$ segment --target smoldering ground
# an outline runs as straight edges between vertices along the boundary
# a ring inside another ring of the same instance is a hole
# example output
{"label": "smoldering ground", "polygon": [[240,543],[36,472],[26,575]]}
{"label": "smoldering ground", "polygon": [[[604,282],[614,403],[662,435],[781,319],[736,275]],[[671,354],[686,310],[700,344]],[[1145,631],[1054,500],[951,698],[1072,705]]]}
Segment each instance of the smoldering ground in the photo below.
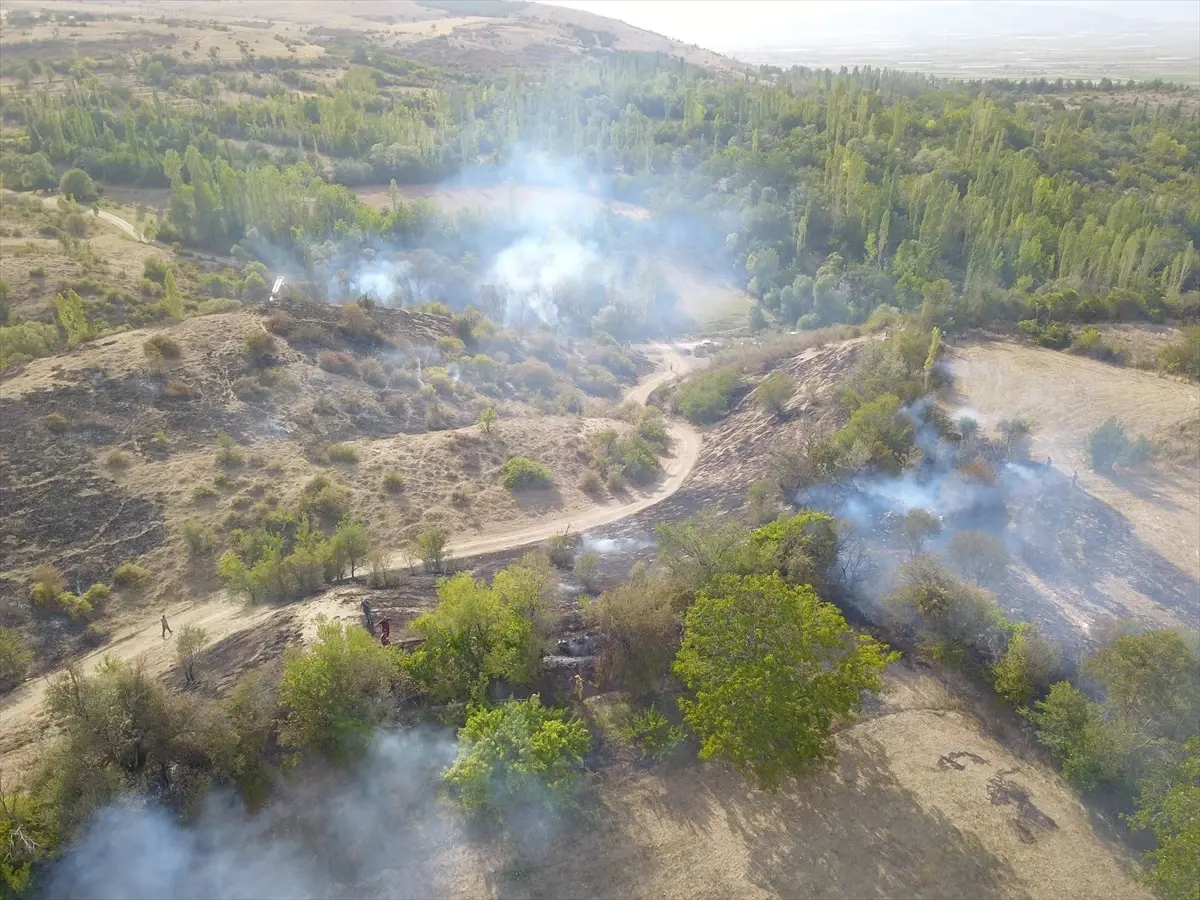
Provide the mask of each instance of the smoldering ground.
{"label": "smoldering ground", "polygon": [[[277,787],[261,812],[249,813],[233,793],[221,790],[209,794],[193,822],[183,824],[160,806],[131,801],[104,807],[47,877],[43,892],[48,897],[165,900],[188,898],[238,898],[430,897],[447,893],[439,878],[483,847],[495,850],[497,829],[464,819],[441,793],[439,774],[454,758],[457,749],[450,732],[423,726],[415,730],[376,732],[365,758],[342,771],[303,769]],[[555,837],[559,820],[538,806],[504,811],[510,837],[504,842],[519,852],[535,852]]]}

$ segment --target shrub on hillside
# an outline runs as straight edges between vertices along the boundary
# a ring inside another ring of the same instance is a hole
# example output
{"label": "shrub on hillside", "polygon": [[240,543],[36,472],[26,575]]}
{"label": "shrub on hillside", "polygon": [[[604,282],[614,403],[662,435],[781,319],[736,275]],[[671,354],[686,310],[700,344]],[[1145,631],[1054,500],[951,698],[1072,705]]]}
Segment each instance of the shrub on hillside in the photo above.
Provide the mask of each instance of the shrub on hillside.
{"label": "shrub on hillside", "polygon": [[77,168],[72,168],[64,172],[59,182],[59,191],[62,195],[79,202],[88,202],[97,196],[96,186],[90,175],[84,170]]}
{"label": "shrub on hillside", "polygon": [[599,633],[600,648],[597,661],[597,671],[603,683],[622,685],[638,693],[649,692],[668,671],[679,644],[678,616],[675,609],[678,592],[676,585],[659,575],[653,575],[639,565],[633,569],[629,582],[592,600],[585,600],[581,608],[585,622]]}
{"label": "shrub on hillside", "polygon": [[1184,329],[1180,340],[1167,346],[1160,351],[1159,360],[1163,367],[1170,373],[1200,380],[1200,325],[1193,325]]}
{"label": "shrub on hillside", "polygon": [[775,372],[766,377],[758,386],[755,391],[755,397],[765,412],[777,418],[781,418],[785,411],[787,403],[792,397],[794,390],[794,386],[790,378],[782,372]]}
{"label": "shrub on hillside", "polygon": [[416,539],[414,543],[414,548],[417,555],[425,569],[440,572],[448,555],[447,548],[448,536],[444,529],[434,526],[423,531]]}
{"label": "shrub on hillside", "polygon": [[145,356],[152,361],[165,360],[178,360],[182,354],[181,347],[176,341],[164,334],[159,334],[147,339],[143,344],[143,351]]}
{"label": "shrub on hillside", "polygon": [[358,368],[353,356],[343,352],[330,350],[321,350],[317,356],[318,366],[323,370],[335,374],[353,376],[358,373]]}
{"label": "shrub on hillside", "polygon": [[144,585],[150,580],[151,574],[147,569],[131,562],[126,562],[117,567],[113,577],[114,583],[120,586],[129,587],[135,587]]}
{"label": "shrub on hillside", "polygon": [[343,463],[356,463],[358,460],[358,452],[354,446],[342,443],[329,443],[324,449],[324,454],[330,462]]}
{"label": "shrub on hillside", "polygon": [[1114,464],[1129,466],[1140,465],[1149,459],[1151,446],[1147,438],[1141,437],[1131,440],[1128,435],[1123,424],[1112,417],[1088,435],[1087,444],[1090,466],[1094,472],[1110,472]]}
{"label": "shrub on hillside", "polygon": [[17,686],[23,679],[32,661],[32,653],[25,645],[18,633],[0,626],[0,693],[6,692]]}
{"label": "shrub on hillside", "polygon": [[269,364],[273,359],[278,347],[278,342],[270,333],[260,330],[255,330],[245,336],[246,353],[251,363],[257,366],[263,366]]}
{"label": "shrub on hillside", "polygon": [[684,381],[677,393],[676,404],[682,415],[695,424],[712,424],[726,415],[742,386],[742,378],[734,368],[721,368],[696,374]]}
{"label": "shrub on hillside", "polygon": [[30,590],[30,597],[34,604],[40,608],[50,608],[60,593],[66,590],[66,576],[61,570],[51,564],[42,564],[35,569]]}
{"label": "shrub on hillside", "polygon": [[501,472],[503,485],[510,490],[517,491],[548,488],[552,486],[553,480],[550,470],[544,465],[526,457],[517,456],[509,459],[501,466]]}

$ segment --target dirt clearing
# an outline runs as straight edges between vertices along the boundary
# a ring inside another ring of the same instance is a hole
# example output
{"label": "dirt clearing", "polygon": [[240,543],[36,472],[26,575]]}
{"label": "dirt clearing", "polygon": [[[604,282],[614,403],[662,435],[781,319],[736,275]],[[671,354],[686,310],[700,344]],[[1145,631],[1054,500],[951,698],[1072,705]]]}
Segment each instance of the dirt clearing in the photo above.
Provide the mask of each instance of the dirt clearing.
{"label": "dirt clearing", "polygon": [[[983,343],[955,348],[950,359],[961,406],[954,415],[972,415],[988,428],[1004,417],[1028,416],[1037,422],[1030,453],[1035,460],[1051,459],[1057,486],[1069,490],[1073,473],[1078,472],[1078,494],[1064,494],[1064,504],[1052,504],[1047,516],[1061,505],[1088,515],[1063,521],[1046,540],[1061,543],[1073,535],[1081,563],[1092,557],[1084,568],[1095,575],[1098,565],[1108,570],[1092,585],[1113,602],[1113,614],[1152,616],[1154,607],[1174,607],[1164,620],[1195,626],[1200,612],[1200,486],[1194,469],[1153,467],[1102,475],[1089,470],[1085,446],[1088,433],[1112,416],[1121,420],[1132,434],[1150,436],[1200,414],[1200,386],[1053,351],[1007,343]],[[1135,557],[1124,552],[1136,548]]]}

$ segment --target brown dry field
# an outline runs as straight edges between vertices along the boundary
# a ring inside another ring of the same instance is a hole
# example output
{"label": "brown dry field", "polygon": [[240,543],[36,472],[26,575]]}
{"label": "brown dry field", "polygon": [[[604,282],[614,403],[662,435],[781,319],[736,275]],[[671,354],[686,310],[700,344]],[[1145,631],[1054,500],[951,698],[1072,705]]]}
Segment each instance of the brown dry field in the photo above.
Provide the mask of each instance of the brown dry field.
{"label": "brown dry field", "polygon": [[[1103,475],[1089,471],[1085,448],[1087,434],[1112,416],[1119,418],[1133,434],[1150,436],[1200,415],[1200,385],[1040,348],[996,342],[969,344],[953,349],[950,360],[961,407],[956,413],[973,415],[986,427],[1005,417],[1028,416],[1037,423],[1030,450],[1035,461],[1051,457],[1063,500],[1052,503],[1072,511],[1047,534],[1056,541],[1077,544],[1077,577],[1089,576],[1093,581],[1082,594],[1068,583],[1052,584],[1027,569],[1025,576],[1034,590],[1047,593],[1081,625],[1087,625],[1101,612],[1147,618],[1165,625],[1200,625],[1200,477],[1194,467],[1155,466]],[[1078,493],[1067,491],[1074,472],[1078,472]]]}

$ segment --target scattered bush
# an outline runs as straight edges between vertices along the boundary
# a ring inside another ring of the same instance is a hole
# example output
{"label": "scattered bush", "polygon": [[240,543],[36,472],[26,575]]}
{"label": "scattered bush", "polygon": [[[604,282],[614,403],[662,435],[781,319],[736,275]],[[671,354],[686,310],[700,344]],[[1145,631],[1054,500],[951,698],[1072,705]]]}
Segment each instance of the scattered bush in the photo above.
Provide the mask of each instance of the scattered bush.
{"label": "scattered bush", "polygon": [[217,435],[218,450],[216,460],[219,465],[228,468],[239,466],[244,462],[244,453],[236,444],[231,436],[222,430]]}
{"label": "scattered bush", "polygon": [[481,708],[472,713],[458,733],[459,750],[457,759],[442,776],[466,811],[485,811],[501,816],[517,813],[523,808],[549,805],[553,809],[569,806],[590,741],[588,730],[582,722],[568,719],[564,710],[542,706],[539,695],[535,694],[526,700],[513,700],[495,708]]}
{"label": "scattered bush", "polygon": [[765,412],[777,418],[782,418],[786,409],[787,404],[794,392],[794,386],[790,378],[782,372],[774,372],[766,377],[758,386],[755,391],[755,397]]}
{"label": "scattered bush", "polygon": [[114,574],[114,581],[117,585],[125,587],[142,587],[149,581],[151,574],[147,569],[131,562],[126,562],[119,565]]}
{"label": "scattered bush", "polygon": [[1142,879],[1165,900],[1193,900],[1200,895],[1200,736],[1194,736],[1186,744],[1181,761],[1143,781],[1136,812],[1129,820],[1131,827],[1153,831],[1156,847],[1144,855],[1142,861]]}
{"label": "scattered bush", "polygon": [[278,343],[274,336],[264,330],[256,330],[246,334],[244,339],[246,354],[252,364],[259,367],[269,365],[273,360],[278,348]]}
{"label": "scattered bush", "polygon": [[152,361],[167,360],[178,360],[182,354],[181,348],[177,342],[166,335],[160,334],[147,339],[143,344],[143,351],[145,356]]}
{"label": "scattered bush", "polygon": [[204,557],[211,556],[217,545],[216,535],[210,527],[200,525],[190,521],[184,523],[182,527],[182,535],[190,555],[194,557]]}
{"label": "scattered bush", "polygon": [[448,536],[444,529],[434,526],[423,531],[417,538],[415,542],[415,550],[425,569],[440,572],[448,555],[447,550]]}
{"label": "scattered bush", "polygon": [[597,599],[583,601],[582,610],[586,623],[599,632],[600,647],[596,671],[604,683],[627,686],[636,693],[648,693],[668,671],[679,642],[678,617],[675,610],[678,589],[670,580],[651,574],[640,565],[634,568],[628,583],[603,594]]}
{"label": "scattered bush", "polygon": [[1195,379],[1200,379],[1200,325],[1193,325],[1184,329],[1180,340],[1160,350],[1159,361],[1167,372]]}
{"label": "scattered bush", "polygon": [[550,488],[553,483],[551,472],[546,466],[526,457],[516,456],[505,461],[501,467],[502,483],[508,490],[517,491]]}
{"label": "scattered bush", "polygon": [[942,530],[941,519],[928,509],[917,507],[913,507],[897,523],[898,534],[910,553],[910,558],[914,558],[923,552],[925,543],[930,539],[940,534]]}
{"label": "scattered bush", "polygon": [[965,530],[952,535],[946,547],[950,558],[963,574],[977,585],[985,585],[1001,575],[1007,566],[1009,557],[1004,541],[985,532],[974,530]]}
{"label": "scattered bush", "polygon": [[362,365],[360,369],[360,376],[364,382],[375,387],[384,387],[387,383],[387,378],[380,363],[374,359],[368,359]]}
{"label": "scattered bush", "polygon": [[591,592],[595,590],[600,560],[600,555],[593,551],[585,551],[576,559],[574,567],[574,574],[585,591]]}
{"label": "scattered bush", "polygon": [[17,686],[24,678],[33,658],[32,652],[25,646],[18,633],[0,626],[0,693],[6,692]]}
{"label": "scattered bush", "polygon": [[355,447],[351,445],[342,443],[330,443],[325,446],[324,450],[324,454],[330,462],[341,463],[356,463],[359,458],[358,453]]}
{"label": "scattered bush", "polygon": [[601,491],[603,484],[599,473],[592,469],[588,469],[583,474],[581,478],[579,487],[584,493],[591,494],[596,494]]}
{"label": "scattered bush", "polygon": [[66,576],[61,570],[51,564],[42,564],[35,569],[30,590],[30,598],[37,607],[44,609],[51,609],[57,598],[66,588]]}
{"label": "scattered bush", "polygon": [[565,532],[546,539],[545,552],[552,565],[561,569],[569,569],[573,567],[575,559],[575,539]]}
{"label": "scattered bush", "polygon": [[1051,687],[1046,698],[1035,703],[1029,717],[1035,726],[1038,740],[1048,747],[1067,780],[1081,790],[1091,789],[1101,782],[1115,780],[1118,776],[1120,765],[1116,758],[1115,749],[1106,736],[1096,707],[1076,687],[1062,680]]}
{"label": "scattered bush", "polygon": [[69,423],[68,419],[62,414],[57,412],[52,412],[46,416],[44,421],[47,428],[53,432],[60,433],[68,427]]}
{"label": "scattered bush", "polygon": [[318,366],[323,370],[335,374],[354,376],[358,374],[358,368],[353,356],[343,352],[328,350],[322,350],[317,356]]}
{"label": "scattered bush", "polygon": [[182,626],[175,640],[176,644],[177,659],[183,672],[186,685],[192,685],[196,682],[195,669],[195,658],[208,643],[208,634],[202,627],[192,624],[187,624]]}
{"label": "scattered bush", "polygon": [[1060,652],[1057,646],[1049,642],[1039,634],[1035,627],[1029,623],[1021,623],[1015,627],[1003,656],[993,668],[992,676],[994,686],[998,694],[1014,706],[1025,707],[1037,697],[1045,695],[1060,661]]}
{"label": "scattered bush", "polygon": [[104,466],[111,470],[125,470],[130,464],[130,459],[128,455],[119,450],[114,450],[105,455]]}
{"label": "scattered bush", "polygon": [[1142,436],[1131,441],[1124,426],[1115,418],[1111,418],[1088,435],[1087,446],[1090,466],[1094,472],[1110,472],[1115,464],[1126,466],[1134,466],[1142,464],[1149,459],[1151,447],[1149,440]]}
{"label": "scattered bush", "polygon": [[495,426],[498,415],[494,407],[487,407],[480,415],[477,421],[479,428],[486,434],[491,434]]}
{"label": "scattered bush", "polygon": [[405,479],[397,472],[391,471],[384,474],[382,481],[382,488],[384,492],[393,495],[401,493],[405,487]]}
{"label": "scattered bush", "polygon": [[194,487],[192,493],[192,500],[196,503],[202,503],[217,499],[220,495],[216,489],[208,485],[201,484]]}

